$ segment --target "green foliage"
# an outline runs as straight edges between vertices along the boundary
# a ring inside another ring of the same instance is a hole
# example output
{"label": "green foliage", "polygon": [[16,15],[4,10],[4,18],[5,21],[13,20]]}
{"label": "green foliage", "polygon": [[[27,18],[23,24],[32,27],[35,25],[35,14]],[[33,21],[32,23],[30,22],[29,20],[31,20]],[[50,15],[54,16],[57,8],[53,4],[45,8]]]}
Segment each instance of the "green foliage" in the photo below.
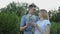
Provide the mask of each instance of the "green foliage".
{"label": "green foliage", "polygon": [[58,23],[52,22],[51,25],[51,34],[60,34],[60,23]]}
{"label": "green foliage", "polygon": [[16,14],[12,14],[4,13],[0,13],[0,34],[18,34],[19,30],[19,20]]}
{"label": "green foliage", "polygon": [[35,15],[38,16],[39,10],[36,10]]}
{"label": "green foliage", "polygon": [[[22,16],[26,13],[28,5],[27,3],[15,3],[13,2],[9,4],[9,6],[8,4],[6,8],[4,8],[0,9],[1,10],[0,15],[0,34],[23,34],[23,32],[20,32],[20,29],[19,31],[20,27],[20,21],[19,23],[20,20],[19,19],[20,18],[21,20],[21,16]],[[60,6],[56,12],[56,10],[50,12],[49,13],[49,17],[51,13],[52,12],[53,16],[52,15],[51,21],[56,21],[52,23],[51,24],[51,34],[60,34],[60,21],[59,23],[60,19]],[[39,10],[36,10],[35,15],[38,16],[38,14]],[[18,19],[18,17],[19,15],[19,17]],[[56,13],[56,14],[55,15],[55,13]],[[57,24],[57,22],[58,22],[58,23]]]}
{"label": "green foliage", "polygon": [[[20,21],[21,17],[22,16],[26,13],[28,4],[26,3],[17,3],[13,2],[9,4],[8,4],[6,8],[1,8],[0,19],[1,23],[0,21],[1,28],[0,26],[0,34],[15,34],[13,33],[18,34],[18,32],[21,34],[23,32],[20,32],[19,28],[20,30],[20,22],[18,24],[18,20]],[[18,18],[19,16],[19,19]]]}
{"label": "green foliage", "polygon": [[[57,11],[55,8],[55,10],[49,11],[49,17],[51,17],[50,20],[56,22],[60,22],[60,6]],[[51,15],[52,13],[52,17]]]}
{"label": "green foliage", "polygon": [[8,4],[6,8],[1,8],[1,12],[8,13],[12,14],[10,13],[16,13],[16,15],[21,16],[26,13],[28,4],[26,3],[17,3],[13,2],[9,4]]}

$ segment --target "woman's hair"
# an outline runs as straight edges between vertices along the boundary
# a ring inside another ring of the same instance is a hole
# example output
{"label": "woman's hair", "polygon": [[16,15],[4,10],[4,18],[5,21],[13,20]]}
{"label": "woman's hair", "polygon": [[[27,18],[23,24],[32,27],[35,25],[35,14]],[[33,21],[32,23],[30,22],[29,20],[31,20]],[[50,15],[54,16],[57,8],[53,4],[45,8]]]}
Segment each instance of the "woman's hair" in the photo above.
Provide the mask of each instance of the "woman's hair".
{"label": "woman's hair", "polygon": [[42,9],[38,12],[41,12],[42,17],[45,19],[49,19],[49,16],[47,10],[43,9]]}

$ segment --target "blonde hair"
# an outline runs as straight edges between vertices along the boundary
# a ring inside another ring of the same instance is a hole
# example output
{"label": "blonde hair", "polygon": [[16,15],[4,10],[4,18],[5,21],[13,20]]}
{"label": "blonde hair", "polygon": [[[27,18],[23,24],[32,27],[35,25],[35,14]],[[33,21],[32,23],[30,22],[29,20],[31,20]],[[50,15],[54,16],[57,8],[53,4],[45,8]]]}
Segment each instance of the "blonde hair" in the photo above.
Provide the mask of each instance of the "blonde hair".
{"label": "blonde hair", "polygon": [[49,16],[47,10],[43,9],[42,9],[39,11],[44,19],[49,19]]}

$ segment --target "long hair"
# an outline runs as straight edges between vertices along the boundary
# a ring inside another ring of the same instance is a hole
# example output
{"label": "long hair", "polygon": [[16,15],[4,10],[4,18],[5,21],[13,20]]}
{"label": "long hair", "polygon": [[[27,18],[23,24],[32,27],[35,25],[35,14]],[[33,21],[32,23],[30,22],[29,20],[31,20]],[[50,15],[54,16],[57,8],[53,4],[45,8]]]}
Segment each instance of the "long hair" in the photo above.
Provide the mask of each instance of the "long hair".
{"label": "long hair", "polygon": [[41,12],[42,17],[45,19],[49,19],[49,16],[47,10],[43,9],[42,9],[38,12]]}

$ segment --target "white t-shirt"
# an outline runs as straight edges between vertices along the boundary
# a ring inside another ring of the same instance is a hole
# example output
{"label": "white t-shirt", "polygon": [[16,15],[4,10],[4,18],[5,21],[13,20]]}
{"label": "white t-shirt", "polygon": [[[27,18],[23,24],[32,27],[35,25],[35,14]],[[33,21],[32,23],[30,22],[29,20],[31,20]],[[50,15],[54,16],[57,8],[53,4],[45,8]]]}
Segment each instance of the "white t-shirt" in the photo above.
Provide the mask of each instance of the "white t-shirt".
{"label": "white t-shirt", "polygon": [[[38,26],[44,31],[46,30],[46,25],[48,25],[49,24],[50,26],[50,21],[48,20],[39,21],[41,20],[37,21]],[[36,26],[35,30],[35,34],[41,34],[41,32],[39,32],[39,31]]]}

